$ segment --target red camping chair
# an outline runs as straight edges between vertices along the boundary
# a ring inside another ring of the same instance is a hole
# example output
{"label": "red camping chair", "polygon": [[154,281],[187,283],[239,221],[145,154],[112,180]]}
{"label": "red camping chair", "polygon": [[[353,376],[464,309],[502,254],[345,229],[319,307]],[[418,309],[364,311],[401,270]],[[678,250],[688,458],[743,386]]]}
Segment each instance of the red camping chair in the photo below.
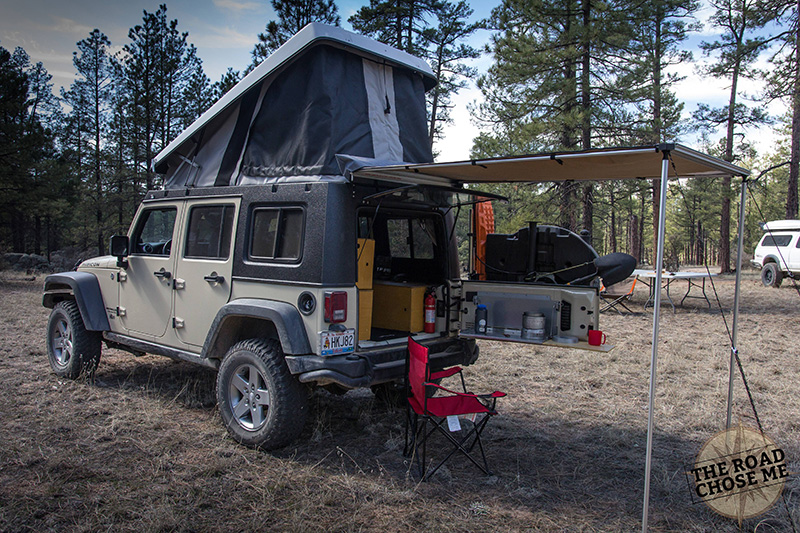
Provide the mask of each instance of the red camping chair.
{"label": "red camping chair", "polygon": [[[441,386],[434,381],[460,373],[460,368],[456,367],[437,372],[432,372],[429,365],[428,348],[408,337],[408,408],[406,426],[406,442],[403,454],[407,455],[412,449],[419,466],[421,479],[425,481],[457,452],[461,453],[487,475],[491,475],[481,440],[481,435],[490,417],[497,414],[495,410],[496,399],[507,395],[503,392],[496,391],[490,394],[475,394],[464,392],[456,392]],[[453,446],[453,450],[433,468],[427,473],[426,455],[428,438],[438,430]],[[475,415],[473,427],[456,438],[453,433],[465,430],[450,431],[450,421],[460,428],[458,417],[462,415]],[[431,397],[425,393],[433,387],[448,393],[448,395]],[[476,444],[480,453],[482,464],[473,455],[472,451]]]}

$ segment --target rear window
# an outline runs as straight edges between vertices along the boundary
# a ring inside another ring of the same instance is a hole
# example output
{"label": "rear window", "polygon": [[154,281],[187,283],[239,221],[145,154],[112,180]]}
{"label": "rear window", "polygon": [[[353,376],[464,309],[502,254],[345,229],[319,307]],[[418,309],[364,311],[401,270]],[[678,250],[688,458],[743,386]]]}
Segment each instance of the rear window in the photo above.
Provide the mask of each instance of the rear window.
{"label": "rear window", "polygon": [[282,207],[280,208],[261,208],[253,211],[250,240],[250,258],[261,261],[267,260],[290,261],[300,260],[304,230],[304,214],[302,208]]}
{"label": "rear window", "polygon": [[769,235],[765,235],[761,242],[760,246],[774,246],[783,247],[788,246],[793,236],[791,235],[771,235],[767,234]]}

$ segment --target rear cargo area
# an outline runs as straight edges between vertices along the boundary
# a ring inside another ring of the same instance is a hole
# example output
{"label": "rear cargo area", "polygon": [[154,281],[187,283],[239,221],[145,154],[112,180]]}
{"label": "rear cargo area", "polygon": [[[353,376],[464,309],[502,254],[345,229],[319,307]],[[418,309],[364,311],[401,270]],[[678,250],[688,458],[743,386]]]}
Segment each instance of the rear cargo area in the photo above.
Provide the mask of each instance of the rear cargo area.
{"label": "rear cargo area", "polygon": [[[424,328],[424,302],[426,294],[431,290],[439,296],[447,281],[448,256],[446,246],[446,236],[443,217],[439,213],[428,210],[388,209],[363,209],[359,214],[358,248],[359,340],[380,341],[395,339],[422,332]],[[440,324],[444,330],[444,320]],[[440,326],[437,320],[437,331]]]}

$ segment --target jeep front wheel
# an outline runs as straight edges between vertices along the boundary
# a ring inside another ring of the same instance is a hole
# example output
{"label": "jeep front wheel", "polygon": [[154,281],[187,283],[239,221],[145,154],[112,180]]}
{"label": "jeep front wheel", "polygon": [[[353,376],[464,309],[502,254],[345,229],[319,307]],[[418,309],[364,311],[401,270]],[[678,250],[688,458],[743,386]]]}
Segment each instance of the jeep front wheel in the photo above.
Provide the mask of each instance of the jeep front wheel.
{"label": "jeep front wheel", "polygon": [[222,419],[228,431],[237,442],[249,446],[270,450],[286,446],[299,436],[303,429],[307,413],[307,393],[304,386],[291,375],[284,361],[281,346],[277,340],[253,339],[237,343],[228,351],[220,366],[217,378],[217,398]]}
{"label": "jeep front wheel", "polygon": [[47,332],[47,350],[49,363],[54,373],[60,377],[75,379],[82,374],[91,376],[97,368],[101,355],[101,338],[99,332],[87,331],[78,307],[74,301],[67,300],[59,303],[54,307],[50,315]]}
{"label": "jeep front wheel", "polygon": [[762,267],[761,276],[762,284],[767,287],[780,287],[783,276],[776,263],[767,263]]}

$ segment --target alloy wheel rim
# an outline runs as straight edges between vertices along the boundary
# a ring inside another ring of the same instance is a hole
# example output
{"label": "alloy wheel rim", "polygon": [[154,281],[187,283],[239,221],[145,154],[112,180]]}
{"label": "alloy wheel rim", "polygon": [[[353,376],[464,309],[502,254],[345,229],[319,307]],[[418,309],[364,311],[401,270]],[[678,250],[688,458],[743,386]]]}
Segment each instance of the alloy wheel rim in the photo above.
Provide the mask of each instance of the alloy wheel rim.
{"label": "alloy wheel rim", "polygon": [[52,340],[54,356],[57,364],[63,367],[68,364],[72,357],[74,349],[72,331],[67,321],[63,319],[57,321],[54,330]]}
{"label": "alloy wheel rim", "polygon": [[231,377],[228,386],[228,397],[234,417],[240,426],[249,431],[258,431],[266,424],[270,402],[270,395],[265,377],[253,364],[243,364],[238,367]]}

